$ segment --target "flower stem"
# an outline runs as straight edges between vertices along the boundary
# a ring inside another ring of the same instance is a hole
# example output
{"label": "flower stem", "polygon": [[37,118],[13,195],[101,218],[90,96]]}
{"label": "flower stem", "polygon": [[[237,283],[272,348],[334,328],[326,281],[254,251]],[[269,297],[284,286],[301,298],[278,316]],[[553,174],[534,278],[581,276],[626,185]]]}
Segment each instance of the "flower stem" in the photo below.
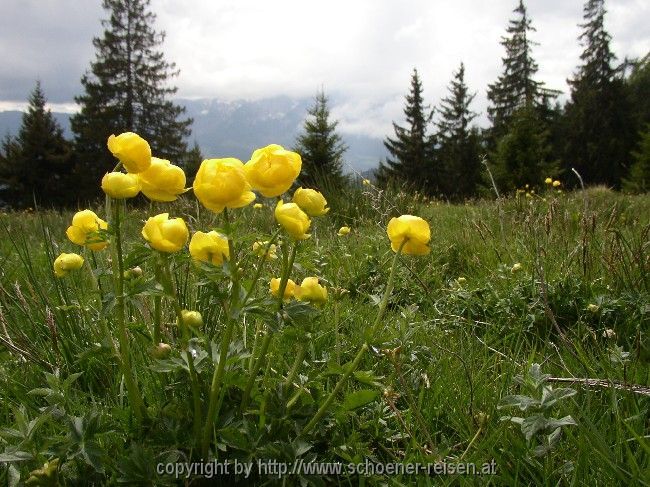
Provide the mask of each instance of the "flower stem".
{"label": "flower stem", "polygon": [[124,268],[122,250],[121,223],[121,200],[112,200],[113,219],[115,239],[113,265],[113,271],[116,305],[116,319],[118,327],[118,339],[120,347],[120,363],[122,368],[122,372],[131,404],[135,415],[139,422],[147,415],[146,414],[142,397],[136,382],[132,374],[133,370],[131,363],[129,339],[126,327],[126,310],[124,296]]}
{"label": "flower stem", "polygon": [[[365,353],[369,347],[367,339],[361,346],[354,359],[344,374],[339,380],[330,394],[314,415],[306,426],[302,430],[301,435],[305,435],[311,431],[322,417],[326,414],[334,399],[345,383],[358,367]],[[370,330],[369,339],[373,338],[378,330],[380,324],[393,288],[394,278],[396,271],[398,258],[407,240],[405,239],[400,246],[393,259],[391,270],[385,291],[379,306],[378,312],[374,322]]]}
{"label": "flower stem", "polygon": [[238,265],[235,256],[234,242],[231,236],[231,226],[227,207],[224,210],[224,217],[225,229],[228,235],[229,255],[229,264],[231,265],[232,285],[232,291],[230,303],[226,316],[226,328],[220,344],[219,360],[213,374],[210,392],[208,410],[202,436],[202,450],[203,458],[207,459],[213,426],[218,410],[218,401],[225,369],[229,347],[234,329],[235,322],[233,314],[239,299]]}
{"label": "flower stem", "polygon": [[285,381],[284,386],[287,391],[288,391],[296,376],[299,370],[306,353],[309,340],[299,342],[298,348],[294,362]]}
{"label": "flower stem", "polygon": [[[200,389],[198,379],[194,365],[193,355],[189,349],[189,341],[187,328],[183,321],[182,311],[176,290],[172,280],[168,256],[161,253],[162,265],[157,267],[157,272],[163,280],[162,285],[172,297],[172,301],[179,326],[181,327],[184,341],[187,347],[186,354],[190,378],[190,383],[193,399],[193,407],[194,411],[193,418],[193,430],[196,438],[199,437],[201,429],[201,404]],[[161,324],[157,323],[158,332]],[[159,342],[155,341],[156,345]]]}
{"label": "flower stem", "polygon": [[[156,295],[153,297],[154,303],[154,319],[153,342],[154,346],[157,346],[161,341],[162,315],[162,298],[160,295]],[[162,278],[159,259],[157,256],[154,260],[154,268],[155,278],[157,282],[161,282]]]}

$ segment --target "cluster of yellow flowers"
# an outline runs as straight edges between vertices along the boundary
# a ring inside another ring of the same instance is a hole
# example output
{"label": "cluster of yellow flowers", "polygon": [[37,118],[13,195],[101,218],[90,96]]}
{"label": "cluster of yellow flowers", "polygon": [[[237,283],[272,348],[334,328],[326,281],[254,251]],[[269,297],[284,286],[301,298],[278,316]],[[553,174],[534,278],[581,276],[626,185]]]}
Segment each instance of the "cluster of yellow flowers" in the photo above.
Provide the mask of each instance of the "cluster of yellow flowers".
{"label": "cluster of yellow flowers", "polygon": [[547,177],[545,180],[545,184],[546,184],[553,187],[553,188],[557,188],[561,186],[561,182],[558,180],[554,180],[550,177]]}
{"label": "cluster of yellow flowers", "polygon": [[[300,173],[302,162],[299,154],[289,151],[278,145],[272,144],[254,151],[246,165],[236,158],[207,159],[202,162],[193,183],[194,194],[202,205],[218,214],[226,208],[240,208],[248,205],[256,199],[255,191],[266,197],[278,197],[288,191]],[[108,173],[103,177],[101,185],[104,192],[113,199],[133,198],[140,192],[153,201],[172,202],[188,190],[183,170],[167,161],[152,156],[148,142],[135,133],[127,132],[117,136],[111,135],[106,146],[120,162],[114,171]],[[219,265],[230,258],[228,240],[225,236],[215,231],[196,231],[191,238],[185,221],[181,217],[171,218],[167,212],[150,217],[145,223],[141,234],[153,249],[165,253],[179,252],[189,241],[190,256],[195,260]],[[300,187],[294,193],[291,202],[284,202],[280,196],[274,211],[275,219],[292,239],[299,241],[310,237],[311,218],[324,215],[329,211],[326,199],[319,191]],[[413,255],[422,255],[429,252],[430,230],[427,221],[409,214],[390,220],[387,231],[393,251]],[[101,250],[108,245],[105,233],[109,225],[90,210],[84,210],[75,214],[66,234],[72,242],[95,251]],[[314,302],[323,302],[327,297],[327,291],[318,282],[318,277],[309,277],[299,286],[290,280],[285,291],[285,298],[293,297]],[[256,242],[252,248],[256,254],[264,253],[269,242]],[[276,247],[273,243],[265,254],[268,259],[276,259]],[[350,233],[350,228],[344,225],[338,232],[339,237]],[[279,280],[272,280],[271,292],[278,293]],[[58,270],[56,275],[63,276],[65,271]],[[256,203],[255,208],[263,208],[262,203]],[[127,172],[119,171],[120,164]]]}
{"label": "cluster of yellow flowers", "polygon": [[[283,295],[283,300],[288,300],[292,297],[299,300],[309,302],[313,304],[322,304],[326,302],[328,296],[327,287],[320,285],[318,277],[305,277],[299,286],[293,280],[288,279]],[[281,279],[277,278],[272,278],[270,284],[270,291],[273,296],[279,297]]]}

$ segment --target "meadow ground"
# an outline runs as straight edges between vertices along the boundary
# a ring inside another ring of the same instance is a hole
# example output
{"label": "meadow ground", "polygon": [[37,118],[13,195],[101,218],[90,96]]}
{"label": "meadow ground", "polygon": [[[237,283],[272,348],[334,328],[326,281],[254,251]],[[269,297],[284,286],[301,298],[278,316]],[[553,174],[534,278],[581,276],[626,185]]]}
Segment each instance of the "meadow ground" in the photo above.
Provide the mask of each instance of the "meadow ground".
{"label": "meadow ground", "polygon": [[[290,277],[319,276],[329,288],[329,300],[318,314],[293,307],[294,324],[275,328],[264,316],[269,278],[278,276],[282,258],[265,263],[252,303],[235,322],[214,431],[217,462],[255,462],[249,477],[230,475],[229,479],[253,483],[431,485],[650,485],[650,196],[626,196],[600,188],[570,194],[551,192],[533,197],[455,205],[428,202],[403,193],[381,194],[370,186],[330,201],[337,210],[314,220],[311,238],[301,243]],[[157,485],[184,482],[160,471],[159,465],[198,461],[203,455],[194,417],[206,415],[210,383],[224,330],[222,305],[229,292],[220,275],[196,268],[185,251],[170,257],[174,288],[182,308],[201,311],[205,325],[188,344],[179,333],[169,290],[155,284],[152,257],[139,234],[145,217],[164,211],[185,218],[192,231],[223,225],[220,220],[188,197],[176,204],[127,211],[124,224],[126,269],[139,266],[144,273],[125,284],[132,368],[147,412],[145,419],[136,419],[115,351],[113,314],[115,306],[108,251],[84,253],[64,236],[73,214],[47,211],[2,214],[0,224],[0,485],[31,479],[32,485],[127,483]],[[432,237],[428,256],[400,256],[393,290],[377,336],[368,336],[389,277],[393,255],[385,230],[390,216],[416,214],[430,222]],[[236,209],[233,229],[244,288],[252,283],[256,262],[250,251],[253,241],[266,240],[276,231],[270,202],[263,208]],[[369,349],[322,419],[306,434],[300,433],[366,341]],[[481,476],[398,471],[406,465],[432,466],[458,467],[462,463],[496,466]],[[51,263],[60,252],[81,252],[89,266],[60,279],[55,278]],[[155,302],[161,302],[162,338],[173,345],[170,357],[159,359],[151,357]],[[307,472],[303,465],[341,465],[346,471]],[[272,335],[265,361],[257,362],[266,334]],[[262,468],[269,459],[289,467],[284,476],[281,467]],[[350,235],[336,235],[341,225],[351,226]],[[189,345],[195,361],[190,365],[183,352]],[[356,464],[372,465],[373,472],[354,470]],[[242,399],[252,376],[249,402]],[[394,464],[397,472],[380,474]]]}

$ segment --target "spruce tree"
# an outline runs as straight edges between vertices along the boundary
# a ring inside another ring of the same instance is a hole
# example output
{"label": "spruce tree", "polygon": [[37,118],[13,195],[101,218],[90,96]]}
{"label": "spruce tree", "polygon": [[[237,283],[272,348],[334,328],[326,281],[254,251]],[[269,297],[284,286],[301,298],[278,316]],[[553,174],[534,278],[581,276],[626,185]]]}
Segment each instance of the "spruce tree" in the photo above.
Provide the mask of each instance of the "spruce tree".
{"label": "spruce tree", "polygon": [[585,22],[581,25],[583,31],[579,38],[584,48],[580,58],[582,63],[573,79],[569,80],[571,87],[571,98],[565,109],[566,114],[565,127],[566,144],[564,154],[567,169],[574,166],[588,184],[605,184],[618,187],[629,161],[629,155],[635,136],[630,115],[630,105],[620,71],[613,64],[615,57],[610,48],[610,36],[605,29],[604,20],[606,12],[603,0],[587,0],[583,9]]}
{"label": "spruce tree", "polygon": [[414,69],[411,80],[410,90],[407,96],[404,111],[407,126],[403,127],[393,122],[395,134],[394,138],[387,137],[384,144],[390,155],[386,160],[386,164],[380,163],[377,175],[378,183],[385,185],[392,180],[405,183],[416,189],[422,189],[432,194],[438,192],[438,182],[440,177],[433,165],[433,137],[427,134],[427,127],[432,117],[432,112],[424,103],[422,94],[423,90],[418,74],[417,69]]}
{"label": "spruce tree", "polygon": [[103,0],[103,6],[110,18],[101,22],[105,29],[102,37],[93,39],[97,57],[81,80],[85,93],[75,99],[82,110],[70,120],[75,137],[75,144],[91,188],[96,189],[102,174],[112,168],[114,160],[106,148],[106,142],[109,135],[129,131],[137,132],[150,143],[154,155],[179,163],[187,151],[185,139],[190,133],[191,119],[183,118],[185,108],[175,104],[169,99],[178,89],[169,85],[169,80],[179,74],[174,64],[166,62],[160,47],[164,39],[164,34],[153,30],[155,15],[149,11],[149,0]]}
{"label": "spruce tree", "polygon": [[637,150],[632,152],[633,163],[631,167],[627,178],[623,179],[623,188],[625,191],[638,193],[650,191],[650,122],[639,135],[640,140]]}
{"label": "spruce tree", "polygon": [[499,138],[506,134],[513,116],[517,110],[524,106],[546,107],[552,99],[556,97],[559,92],[545,88],[544,83],[534,79],[539,67],[532,56],[532,47],[537,44],[531,40],[530,33],[535,31],[524,4],[523,0],[519,0],[518,6],[513,10],[517,17],[510,20],[506,31],[508,35],[501,38],[501,43],[507,52],[502,59],[503,71],[494,84],[489,84],[487,96],[490,103],[488,110],[488,117],[492,125],[489,135],[489,142],[492,149]]}
{"label": "spruce tree", "polygon": [[303,133],[298,136],[293,150],[301,155],[303,163],[299,182],[304,185],[313,187],[323,185],[340,188],[340,184],[345,180],[342,167],[343,156],[347,149],[341,137],[336,131],[338,121],[331,121],[328,103],[328,98],[322,90],[316,94],[314,105],[308,109],[308,116],[304,122]]}
{"label": "spruce tree", "polygon": [[5,193],[11,201],[12,206],[31,206],[35,203],[40,206],[51,207],[59,207],[70,203],[76,195],[76,184],[72,184],[74,164],[70,143],[64,138],[62,129],[46,105],[46,99],[39,80],[36,85],[30,96],[27,111],[23,114],[21,126],[15,139],[7,138],[3,144],[3,157],[0,177],[6,186]]}
{"label": "spruce tree", "polygon": [[454,199],[464,198],[475,195],[477,185],[480,179],[480,154],[481,150],[478,129],[470,127],[470,124],[478,115],[469,108],[476,94],[470,94],[465,81],[465,68],[462,62],[449,87],[449,95],[443,98],[437,111],[439,117],[435,124],[437,128],[436,136],[438,144],[436,152],[436,161],[441,175],[439,186],[441,193],[446,197]]}

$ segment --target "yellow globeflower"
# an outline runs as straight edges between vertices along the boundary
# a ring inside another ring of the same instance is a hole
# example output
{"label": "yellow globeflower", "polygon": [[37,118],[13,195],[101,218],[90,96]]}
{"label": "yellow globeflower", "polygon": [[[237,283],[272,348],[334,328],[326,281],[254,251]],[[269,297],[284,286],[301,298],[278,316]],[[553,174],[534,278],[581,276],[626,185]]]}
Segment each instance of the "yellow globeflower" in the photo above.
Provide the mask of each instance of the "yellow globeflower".
{"label": "yellow globeflower", "polygon": [[249,161],[245,164],[246,176],[253,189],[259,191],[264,197],[273,197],[281,195],[289,189],[300,173],[302,162],[300,155],[294,152],[286,150],[281,146],[276,144],[272,144],[254,151]]}
{"label": "yellow globeflower", "polygon": [[202,327],[204,325],[201,313],[198,311],[194,311],[183,309],[181,312],[182,323],[178,317],[177,320],[177,325],[180,327],[186,326],[190,328],[197,329]]}
{"label": "yellow globeflower", "polygon": [[274,213],[276,221],[296,240],[303,240],[309,238],[310,234],[305,233],[310,229],[311,221],[305,212],[303,212],[297,204],[293,203],[285,203],[281,200],[279,200]]}
{"label": "yellow globeflower", "polygon": [[189,249],[190,254],[194,260],[211,263],[215,265],[221,265],[224,260],[229,260],[230,257],[228,241],[226,237],[215,231],[211,231],[207,233],[199,231],[194,233],[190,242]]}
{"label": "yellow globeflower", "polygon": [[301,187],[294,192],[293,198],[293,202],[297,204],[309,217],[321,216],[325,214],[330,210],[326,208],[327,202],[323,195],[318,191],[311,189],[305,189]]}
{"label": "yellow globeflower", "polygon": [[252,249],[255,254],[260,257],[266,257],[267,260],[277,259],[277,255],[276,252],[277,248],[275,244],[271,244],[268,249],[268,252],[265,252],[266,248],[269,243],[268,241],[261,242],[257,241],[252,244]]}
{"label": "yellow globeflower", "polygon": [[560,186],[561,184],[562,183],[558,180],[554,180],[556,181],[553,181],[552,186],[556,188]]}
{"label": "yellow globeflower", "polygon": [[62,277],[66,275],[69,271],[74,270],[80,269],[83,265],[84,261],[83,257],[75,253],[63,253],[55,259],[53,266],[56,277]]}
{"label": "yellow globeflower", "polygon": [[112,154],[120,161],[129,173],[139,173],[147,169],[151,163],[151,150],[148,142],[138,135],[132,132],[126,132],[117,136],[111,135],[108,139],[107,145]]}
{"label": "yellow globeflower", "polygon": [[140,183],[136,175],[122,172],[111,172],[105,174],[101,182],[101,188],[106,194],[112,198],[117,199],[133,198],[140,192]]}
{"label": "yellow globeflower", "polygon": [[217,213],[222,212],[224,208],[239,208],[248,205],[255,199],[255,195],[251,190],[251,186],[247,180],[243,163],[236,158],[225,158],[223,159],[209,159],[203,161],[196,175],[193,185],[195,195],[205,207]]}
{"label": "yellow globeflower", "polygon": [[371,181],[368,179],[363,179],[362,184],[365,186],[369,186],[371,185]]}
{"label": "yellow globeflower", "polygon": [[256,209],[261,209],[265,206],[264,205],[260,203],[257,203],[253,205],[253,208]]}
{"label": "yellow globeflower", "polygon": [[326,302],[328,296],[326,287],[320,285],[317,277],[306,277],[296,289],[295,293],[297,298],[302,301],[306,301],[317,304],[322,304]]}
{"label": "yellow globeflower", "polygon": [[149,243],[152,248],[161,252],[170,253],[176,252],[182,249],[187,241],[189,234],[187,226],[182,218],[169,219],[169,213],[164,213],[149,218],[142,229],[142,235]]}
{"label": "yellow globeflower", "polygon": [[338,236],[344,236],[349,234],[351,230],[350,227],[344,226],[337,231]]}
{"label": "yellow globeflower", "polygon": [[108,226],[107,222],[101,219],[91,210],[83,210],[76,213],[73,217],[71,226],[69,226],[66,232],[67,237],[75,244],[85,246],[94,251],[103,250],[109,243],[99,234],[99,230],[106,230]]}
{"label": "yellow globeflower", "polygon": [[187,191],[185,187],[186,181],[186,177],[184,171],[179,167],[170,163],[170,161],[152,157],[150,167],[138,175],[141,185],[143,194],[152,201],[165,202],[170,202],[176,200],[179,195]]}
{"label": "yellow globeflower", "polygon": [[552,178],[548,177],[545,180],[545,184],[551,185],[553,181]]}
{"label": "yellow globeflower", "polygon": [[[283,295],[283,299],[287,300],[295,296],[297,286],[293,280],[288,279]],[[270,282],[270,291],[273,296],[278,297],[281,280],[278,278],[272,278]]]}
{"label": "yellow globeflower", "polygon": [[427,245],[430,239],[430,230],[429,225],[426,221],[419,217],[410,215],[403,215],[399,217],[391,219],[387,227],[387,231],[393,251],[397,252],[404,242],[402,253],[410,255],[424,255],[429,253],[430,249]]}

